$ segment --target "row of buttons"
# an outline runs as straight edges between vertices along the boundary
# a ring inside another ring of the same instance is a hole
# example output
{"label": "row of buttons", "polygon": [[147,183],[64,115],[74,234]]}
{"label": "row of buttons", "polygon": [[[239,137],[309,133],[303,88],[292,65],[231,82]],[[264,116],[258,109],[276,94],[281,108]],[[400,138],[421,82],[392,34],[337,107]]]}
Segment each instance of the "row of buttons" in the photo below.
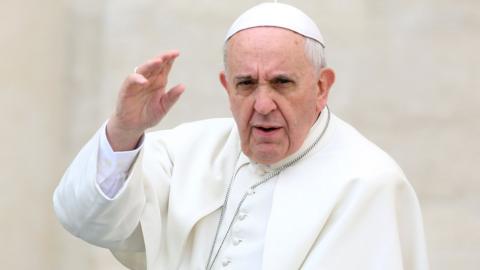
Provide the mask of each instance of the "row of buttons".
{"label": "row of buttons", "polygon": [[[246,211],[242,210],[238,215],[237,218],[239,221],[243,221],[248,215]],[[243,241],[243,239],[237,237],[233,237],[233,238],[232,242],[233,246],[239,246]],[[227,257],[225,257],[222,261],[222,266],[225,267],[229,266],[231,264],[232,260],[231,258]],[[255,190],[251,188],[247,191],[247,195],[249,195],[250,196],[255,194]],[[235,226],[236,224],[232,225]]]}

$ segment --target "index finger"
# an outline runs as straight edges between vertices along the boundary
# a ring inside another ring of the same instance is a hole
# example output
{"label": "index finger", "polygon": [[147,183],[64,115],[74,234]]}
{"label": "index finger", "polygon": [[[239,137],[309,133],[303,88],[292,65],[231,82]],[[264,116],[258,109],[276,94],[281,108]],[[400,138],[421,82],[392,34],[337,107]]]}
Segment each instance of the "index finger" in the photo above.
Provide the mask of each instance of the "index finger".
{"label": "index finger", "polygon": [[171,64],[175,58],[179,56],[179,51],[173,50],[164,53],[154,58],[139,66],[135,69],[135,73],[141,74],[148,79],[163,71],[165,68],[167,71],[171,69]]}

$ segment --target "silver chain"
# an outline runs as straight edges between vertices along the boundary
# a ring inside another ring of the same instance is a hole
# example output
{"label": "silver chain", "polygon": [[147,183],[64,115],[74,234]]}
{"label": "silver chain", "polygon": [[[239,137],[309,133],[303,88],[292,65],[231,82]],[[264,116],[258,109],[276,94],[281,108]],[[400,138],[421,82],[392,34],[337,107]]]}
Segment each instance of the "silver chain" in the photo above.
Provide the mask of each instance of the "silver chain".
{"label": "silver chain", "polygon": [[255,188],[265,183],[276,176],[278,176],[282,171],[291,166],[295,164],[306,156],[318,143],[323,136],[327,129],[329,125],[330,121],[330,111],[327,105],[327,121],[325,126],[321,133],[313,143],[297,157],[268,174],[259,182],[251,186],[247,192],[243,196],[238,204],[231,221],[227,228],[227,230],[217,250],[212,260],[212,258],[215,247],[215,244],[222,224],[224,220],[233,181],[241,168],[247,164],[244,164],[237,169],[230,180],[229,186],[228,186],[221,213],[214,238],[205,269],[211,270],[229,233],[243,203],[246,199],[250,192],[254,192]]}

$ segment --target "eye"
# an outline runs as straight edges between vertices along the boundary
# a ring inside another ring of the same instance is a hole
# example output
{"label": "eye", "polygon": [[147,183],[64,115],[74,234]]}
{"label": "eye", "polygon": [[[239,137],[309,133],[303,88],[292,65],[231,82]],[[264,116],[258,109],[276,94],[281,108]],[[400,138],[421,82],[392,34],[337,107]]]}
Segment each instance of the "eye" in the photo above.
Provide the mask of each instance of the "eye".
{"label": "eye", "polygon": [[279,84],[283,84],[290,83],[291,81],[287,79],[283,78],[279,78],[275,80],[275,83]]}
{"label": "eye", "polygon": [[243,91],[245,90],[249,90],[254,88],[257,82],[256,80],[248,78],[248,79],[239,80],[236,84],[236,88]]}
{"label": "eye", "polygon": [[279,77],[275,77],[271,82],[275,87],[286,87],[290,85],[291,84],[293,84],[293,80],[289,79],[288,77],[282,76],[277,76]]}
{"label": "eye", "polygon": [[239,81],[237,84],[237,86],[245,86],[252,85],[254,83],[253,80],[242,80],[244,81]]}

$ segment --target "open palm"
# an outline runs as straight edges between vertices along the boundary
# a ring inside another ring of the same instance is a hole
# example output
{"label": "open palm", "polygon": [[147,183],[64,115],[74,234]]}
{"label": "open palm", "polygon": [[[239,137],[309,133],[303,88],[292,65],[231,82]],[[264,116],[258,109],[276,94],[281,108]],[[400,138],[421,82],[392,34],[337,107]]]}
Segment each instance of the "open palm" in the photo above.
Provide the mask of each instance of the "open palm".
{"label": "open palm", "polygon": [[179,54],[177,51],[170,51],[150,60],[137,68],[134,74],[129,75],[122,85],[119,95],[115,113],[112,117],[107,125],[107,136],[112,147],[116,151],[129,150],[135,147],[138,140],[141,137],[145,130],[157,124],[167,113],[183,92],[185,87],[182,85],[175,86],[168,91],[166,89],[169,73],[174,61]]}

